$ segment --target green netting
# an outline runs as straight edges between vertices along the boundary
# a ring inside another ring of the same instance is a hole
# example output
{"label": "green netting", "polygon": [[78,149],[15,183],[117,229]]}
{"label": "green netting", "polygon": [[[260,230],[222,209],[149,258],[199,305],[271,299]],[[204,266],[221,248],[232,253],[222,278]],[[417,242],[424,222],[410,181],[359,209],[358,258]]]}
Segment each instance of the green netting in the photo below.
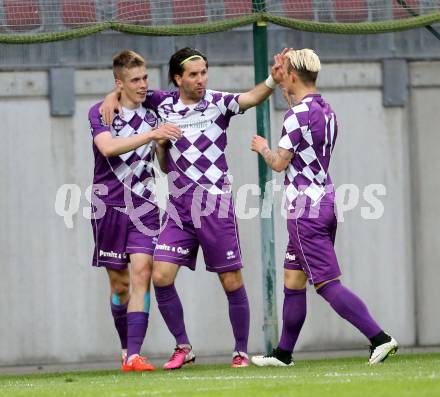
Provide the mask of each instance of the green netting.
{"label": "green netting", "polygon": [[267,20],[277,25],[287,27],[298,30],[313,32],[343,34],[373,34],[394,32],[424,27],[440,21],[440,11],[435,13],[399,20],[394,20],[390,21],[370,23],[366,22],[356,23],[330,23],[296,20],[270,15],[266,16]]}
{"label": "green netting", "polygon": [[23,44],[73,39],[107,30],[112,30],[139,35],[158,35],[162,36],[195,35],[217,32],[258,22],[275,24],[297,30],[326,33],[347,34],[370,34],[400,31],[423,27],[440,21],[440,0],[265,0],[190,0],[107,0],[0,0],[0,43]]}

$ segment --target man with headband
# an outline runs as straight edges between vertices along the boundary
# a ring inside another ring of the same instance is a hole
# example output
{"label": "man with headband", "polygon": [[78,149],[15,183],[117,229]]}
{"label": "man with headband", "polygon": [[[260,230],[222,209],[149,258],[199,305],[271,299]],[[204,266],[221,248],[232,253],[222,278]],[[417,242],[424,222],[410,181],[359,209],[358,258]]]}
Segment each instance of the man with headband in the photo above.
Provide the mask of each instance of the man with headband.
{"label": "man with headband", "polygon": [[[154,256],[153,282],[160,311],[170,331],[176,339],[176,348],[170,360],[164,365],[164,369],[176,369],[196,359],[186,332],[182,305],[174,285],[174,281],[181,266],[195,270],[198,248],[202,249],[207,270],[218,274],[229,304],[229,315],[235,340],[232,367],[245,367],[249,365],[247,350],[249,330],[249,305],[241,271],[243,267],[230,183],[227,176],[228,168],[224,152],[227,144],[226,130],[232,117],[262,102],[271,95],[276,85],[275,81],[280,77],[281,65],[276,63],[272,69],[272,76],[246,93],[236,94],[214,91],[206,88],[208,77],[208,61],[205,55],[192,48],[184,48],[174,53],[169,62],[169,79],[179,90],[171,92],[149,91],[145,105],[156,112],[162,121],[176,125],[182,130],[182,138],[162,144],[162,165],[168,174],[170,195],[167,212],[164,217],[164,227],[159,237]],[[102,112],[107,119],[117,105],[114,93],[108,96]],[[174,209],[178,216],[171,216]]]}
{"label": "man with headband", "polygon": [[261,155],[269,167],[278,172],[285,171],[285,190],[288,214],[287,226],[289,235],[289,241],[284,263],[284,286],[283,325],[281,337],[277,348],[267,355],[252,357],[252,362],[259,366],[282,366],[293,365],[292,353],[306,316],[306,282],[313,284],[318,294],[327,301],[340,316],[349,322],[368,338],[371,344],[369,364],[376,364],[385,360],[390,354],[394,354],[398,348],[396,340],[385,333],[372,317],[362,300],[340,282],[339,278],[341,274],[334,248],[337,223],[334,204],[335,197],[333,185],[328,170],[338,131],[335,113],[316,90],[316,80],[321,67],[319,57],[310,48],[286,52],[284,60],[280,60],[284,65],[281,85],[288,99],[293,96],[295,104],[285,114],[283,127],[277,151],[271,151],[266,140],[258,135],[253,137],[251,149]]}

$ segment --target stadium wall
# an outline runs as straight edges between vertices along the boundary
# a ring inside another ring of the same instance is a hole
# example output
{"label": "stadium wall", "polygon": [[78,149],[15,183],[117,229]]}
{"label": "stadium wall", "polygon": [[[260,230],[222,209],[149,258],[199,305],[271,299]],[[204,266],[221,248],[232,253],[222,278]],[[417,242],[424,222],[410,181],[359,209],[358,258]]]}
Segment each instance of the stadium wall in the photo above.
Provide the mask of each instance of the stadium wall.
{"label": "stadium wall", "polygon": [[[0,72],[0,95],[3,130],[0,205],[3,211],[0,233],[2,259],[0,285],[0,365],[82,361],[118,357],[118,344],[108,305],[109,290],[105,271],[91,268],[92,238],[90,222],[83,214],[89,206],[84,194],[92,179],[93,162],[87,112],[112,86],[112,72],[108,69],[78,70],[74,74],[75,112],[73,117],[50,117],[48,72]],[[409,62],[409,99],[404,107],[383,107],[383,83],[381,62],[326,64],[319,81],[322,93],[333,106],[338,116],[340,131],[331,171],[343,210],[359,202],[350,210],[343,211],[336,244],[345,283],[363,298],[378,321],[405,346],[440,344],[440,321],[435,304],[440,298],[436,283],[438,279],[438,257],[436,249],[440,243],[437,224],[436,202],[440,161],[435,151],[440,143],[438,132],[438,100],[440,96],[440,62]],[[176,284],[183,301],[188,332],[197,353],[204,355],[229,353],[233,347],[225,297],[215,275],[205,272],[203,260],[199,257],[196,275],[183,268]],[[366,346],[366,340],[329,309],[310,287],[308,317],[298,344],[300,350],[339,349]],[[259,218],[239,220],[247,286],[252,312],[251,322],[250,352],[263,350],[263,316]],[[251,110],[233,119],[229,132],[229,162],[236,192],[245,184],[258,184],[257,156],[249,150],[250,139],[255,130],[255,111]],[[242,92],[253,85],[253,71],[251,66],[210,67],[210,88]],[[151,355],[167,355],[172,351],[173,341],[160,316],[153,297],[150,326],[143,349]],[[275,195],[275,226],[278,286],[277,293],[279,317],[282,309],[282,265],[287,238],[285,221],[280,214],[281,193]],[[373,202],[369,190],[373,184],[385,185],[386,196],[375,196],[383,203],[384,213],[379,219],[364,219]],[[78,186],[65,205],[57,206],[59,213],[77,207],[69,229],[66,219],[56,213],[56,196],[63,197],[59,190],[65,183]],[[283,112],[271,102],[272,144],[278,141]],[[150,72],[150,87],[160,87],[164,80],[162,68],[152,68]],[[249,193],[245,214],[253,207],[258,207],[258,198]],[[275,176],[278,184],[282,185],[282,176]],[[360,199],[356,201],[356,186]],[[79,191],[81,200],[75,202]]]}

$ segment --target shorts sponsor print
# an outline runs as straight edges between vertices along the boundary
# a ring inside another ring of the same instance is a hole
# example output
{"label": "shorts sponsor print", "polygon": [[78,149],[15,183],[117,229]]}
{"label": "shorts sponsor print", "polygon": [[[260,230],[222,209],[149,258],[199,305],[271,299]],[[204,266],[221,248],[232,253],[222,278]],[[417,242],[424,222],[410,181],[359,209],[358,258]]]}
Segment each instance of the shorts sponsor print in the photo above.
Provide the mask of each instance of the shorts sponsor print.
{"label": "shorts sponsor print", "polygon": [[111,206],[107,206],[105,213],[102,217],[98,219],[93,217],[94,211],[92,207],[92,220],[91,220],[95,244],[92,265],[98,267],[104,267],[115,270],[121,270],[126,269],[129,261],[129,254],[142,253],[153,255],[160,226],[159,215],[159,209],[154,205],[150,203],[142,205],[143,213],[140,217],[138,212],[130,217],[129,211],[125,208]]}
{"label": "shorts sponsor print", "polygon": [[173,205],[177,211],[178,217],[171,216],[169,210],[164,214],[163,225],[154,254],[154,260],[172,263],[195,270],[198,250],[201,246],[207,271],[221,273],[243,268],[239,242],[238,231],[231,194],[219,195],[213,195],[205,190],[198,199],[193,193],[184,194],[178,198],[171,197],[169,204]]}

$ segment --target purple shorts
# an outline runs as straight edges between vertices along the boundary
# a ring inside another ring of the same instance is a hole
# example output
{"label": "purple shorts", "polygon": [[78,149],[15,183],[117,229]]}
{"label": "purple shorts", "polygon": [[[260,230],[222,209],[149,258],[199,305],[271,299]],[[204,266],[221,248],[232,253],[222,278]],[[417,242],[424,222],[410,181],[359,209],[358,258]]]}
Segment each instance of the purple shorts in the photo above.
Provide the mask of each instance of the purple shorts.
{"label": "purple shorts", "polygon": [[212,272],[221,273],[243,268],[239,242],[238,231],[231,194],[213,195],[206,192],[198,195],[184,194],[178,198],[170,197],[166,212],[163,218],[163,228],[159,236],[154,255],[154,260],[172,263],[195,270],[198,250],[201,245],[207,270]]}
{"label": "purple shorts", "polygon": [[302,270],[307,276],[310,284],[316,284],[339,277],[341,273],[334,248],[334,244],[337,226],[337,220],[333,205],[320,205],[319,214],[312,215],[309,208],[302,209],[298,217],[293,217],[287,221],[287,225],[289,236],[289,240],[285,257],[284,268],[291,270]]}
{"label": "purple shorts", "polygon": [[113,206],[106,206],[106,210],[103,216],[97,219],[95,216],[95,208],[92,208],[92,224],[95,247],[92,263],[93,266],[102,267],[115,270],[125,270],[129,261],[129,254],[142,253],[153,255],[154,250],[160,226],[159,213],[158,207],[150,203],[145,203],[142,207],[137,209],[133,212],[131,218],[128,212]]}

